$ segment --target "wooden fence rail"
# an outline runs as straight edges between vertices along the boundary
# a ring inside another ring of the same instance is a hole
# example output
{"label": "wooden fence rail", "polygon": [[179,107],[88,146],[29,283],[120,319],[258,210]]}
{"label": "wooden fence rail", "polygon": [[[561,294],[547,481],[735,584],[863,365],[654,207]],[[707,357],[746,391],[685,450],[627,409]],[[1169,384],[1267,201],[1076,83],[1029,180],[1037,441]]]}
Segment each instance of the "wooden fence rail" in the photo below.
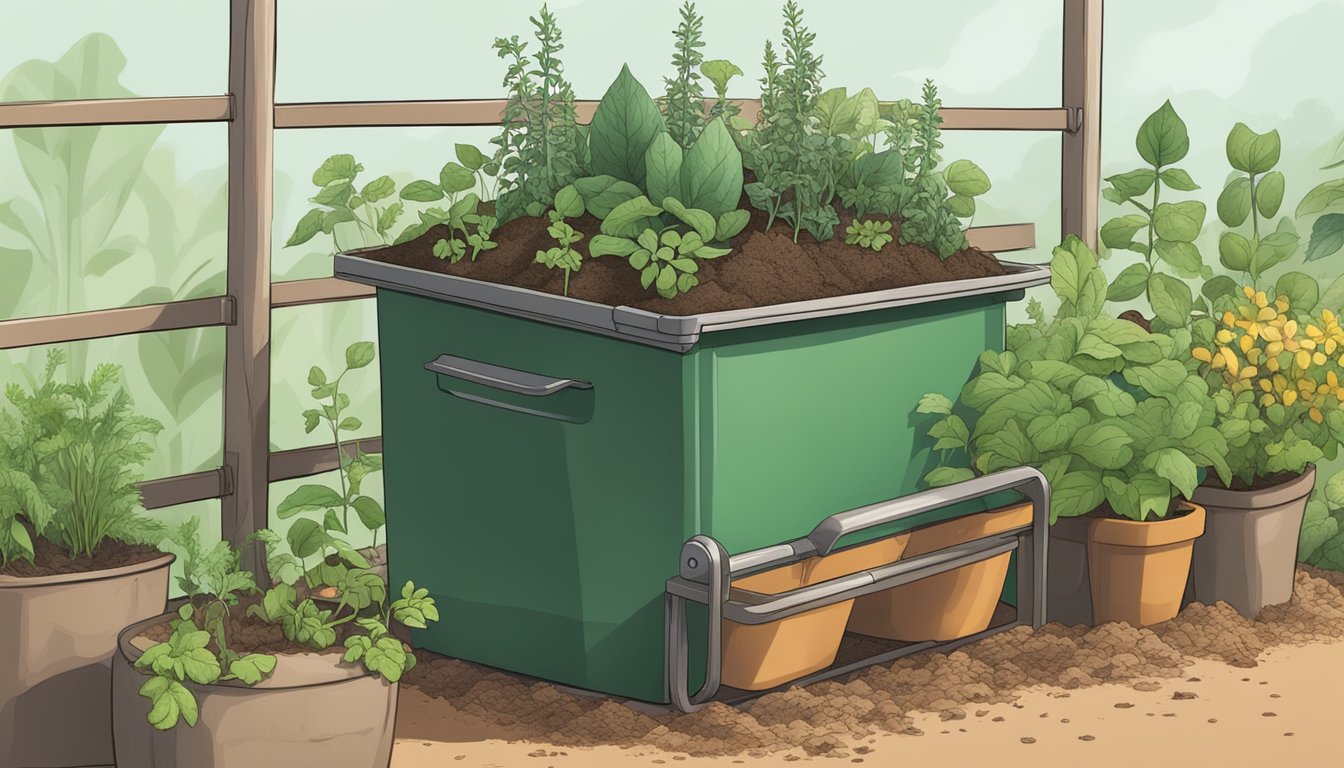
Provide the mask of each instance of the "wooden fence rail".
{"label": "wooden fence rail", "polygon": [[[229,95],[218,96],[0,103],[0,129],[72,126],[225,122],[229,125],[229,183],[227,292],[225,296],[161,304],[0,321],[0,349],[192,328],[225,327],[226,351],[224,378],[224,466],[141,484],[146,508],[154,509],[208,499],[221,499],[223,536],[239,545],[267,523],[269,483],[331,471],[338,466],[335,445],[269,452],[270,314],[273,309],[368,298],[374,289],[333,278],[270,283],[274,130],[279,129],[396,126],[488,126],[500,123],[503,99],[275,104],[275,0],[231,0]],[[1100,168],[1101,49],[1103,0],[1062,0],[1064,17],[1062,106],[1047,108],[944,108],[942,114],[946,130],[1047,131],[1063,135],[1061,194],[1063,233],[1079,235],[1095,247]],[[969,242],[985,251],[1004,252],[1033,247],[1036,237],[1031,223],[972,228]],[[261,574],[265,560],[259,546],[244,549],[243,567]],[[743,116],[753,120],[760,109],[758,100],[740,100]],[[589,121],[597,102],[578,102],[579,119]],[[362,451],[381,451],[381,437],[358,441]]]}

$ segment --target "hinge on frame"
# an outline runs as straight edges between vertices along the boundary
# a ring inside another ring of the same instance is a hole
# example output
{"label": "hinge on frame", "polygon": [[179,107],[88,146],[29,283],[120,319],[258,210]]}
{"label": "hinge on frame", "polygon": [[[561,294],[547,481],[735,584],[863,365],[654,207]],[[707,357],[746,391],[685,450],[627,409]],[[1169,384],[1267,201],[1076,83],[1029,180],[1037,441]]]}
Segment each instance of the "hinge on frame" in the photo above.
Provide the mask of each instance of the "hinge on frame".
{"label": "hinge on frame", "polygon": [[1081,130],[1083,123],[1084,115],[1082,107],[1065,107],[1067,116],[1065,132],[1072,134],[1076,133]]}

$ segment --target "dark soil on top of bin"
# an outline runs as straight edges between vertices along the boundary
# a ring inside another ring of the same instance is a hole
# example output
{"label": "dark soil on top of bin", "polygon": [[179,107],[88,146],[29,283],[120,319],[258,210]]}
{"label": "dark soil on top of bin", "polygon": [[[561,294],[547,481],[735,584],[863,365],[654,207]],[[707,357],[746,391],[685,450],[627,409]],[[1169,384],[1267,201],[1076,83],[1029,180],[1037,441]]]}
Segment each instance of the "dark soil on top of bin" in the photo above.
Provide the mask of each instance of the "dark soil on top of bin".
{"label": "dark soil on top of bin", "polygon": [[[943,260],[924,247],[899,244],[900,222],[894,217],[891,235],[896,239],[877,252],[844,242],[844,232],[853,216],[842,210],[835,237],[819,244],[803,231],[795,244],[791,227],[779,220],[766,232],[766,214],[742,203],[753,215],[746,229],[732,240],[732,253],[717,259],[700,262],[699,285],[671,301],[641,286],[639,272],[618,256],[588,259],[587,244],[600,230],[600,221],[589,214],[567,221],[585,237],[575,246],[585,257],[582,268],[570,277],[568,297],[614,306],[628,306],[664,314],[685,315],[847,295],[945,281],[1004,275],[1007,270],[992,256],[972,247]],[[564,273],[534,262],[536,253],[554,246],[545,218],[525,217],[504,224],[494,235],[498,248],[480,253],[475,263],[466,258],[455,265],[435,257],[431,251],[438,240],[452,236],[446,226],[437,226],[413,241],[361,253],[367,258],[419,269],[561,295]]]}
{"label": "dark soil on top of bin", "polygon": [[[279,624],[268,624],[257,618],[246,616],[248,606],[257,602],[254,597],[231,607],[225,623],[225,636],[229,649],[240,654],[254,653],[269,654],[297,654],[310,653],[341,655],[346,651],[343,644],[349,625],[338,628],[337,642],[327,649],[317,650],[310,646],[288,640]],[[174,616],[145,628],[137,634],[157,643],[167,641],[171,633],[170,623]],[[213,632],[207,647],[218,655],[220,650]],[[197,626],[203,628],[201,614],[199,610],[194,618]]]}
{"label": "dark soil on top of bin", "polygon": [[151,546],[127,543],[111,539],[105,540],[91,556],[83,555],[73,558],[64,550],[43,538],[33,537],[34,557],[32,561],[14,560],[0,568],[0,575],[29,578],[90,572],[128,566],[150,561],[164,554]]}
{"label": "dark soil on top of bin", "polygon": [[419,652],[421,662],[403,680],[430,696],[446,699],[446,718],[461,712],[499,727],[504,737],[578,747],[602,745],[656,748],[695,755],[760,755],[801,747],[811,755],[840,754],[856,739],[884,732],[918,735],[908,712],[938,712],[943,720],[965,719],[967,705],[1012,702],[1022,690],[1039,684],[1071,689],[1108,683],[1125,683],[1139,690],[1153,690],[1156,680],[1180,677],[1193,658],[1213,659],[1238,667],[1253,667],[1266,647],[1336,640],[1344,635],[1344,574],[1302,567],[1297,574],[1295,596],[1290,603],[1264,609],[1256,621],[1246,619],[1226,604],[1190,606],[1171,622],[1140,630],[1119,622],[1094,628],[1048,625],[1039,630],[1019,626],[949,653],[926,653],[871,667],[843,679],[770,694],[738,707],[716,703],[696,714],[656,713],[610,699],[572,694],[553,685],[523,679],[472,664]]}

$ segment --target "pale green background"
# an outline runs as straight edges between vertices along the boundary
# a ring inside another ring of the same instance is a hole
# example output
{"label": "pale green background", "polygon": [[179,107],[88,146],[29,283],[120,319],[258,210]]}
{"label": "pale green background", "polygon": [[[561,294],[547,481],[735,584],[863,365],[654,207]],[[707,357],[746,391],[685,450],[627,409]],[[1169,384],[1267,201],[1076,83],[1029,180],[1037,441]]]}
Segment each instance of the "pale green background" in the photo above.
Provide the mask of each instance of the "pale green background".
{"label": "pale green background", "polygon": [[[1204,189],[1191,195],[1212,206],[1227,174],[1222,140],[1239,119],[1258,131],[1279,128],[1285,145],[1280,169],[1288,176],[1285,211],[1328,174],[1317,170],[1344,129],[1344,85],[1337,52],[1344,26],[1344,0],[1109,0],[1104,50],[1103,169],[1106,175],[1138,166],[1132,137],[1143,118],[1169,97],[1190,126],[1192,150],[1183,165]],[[1060,104],[1062,7],[1058,0],[968,0],[953,2],[802,0],[831,86],[872,87],[881,98],[914,97],[924,77],[935,78],[947,106],[1046,107]],[[500,97],[502,68],[489,45],[496,35],[529,35],[534,2],[279,0],[277,89],[280,102]],[[111,35],[127,56],[122,84],[140,95],[211,95],[227,91],[228,3],[223,0],[0,0],[0,73],[30,58],[55,59],[90,32]],[[330,275],[329,242],[321,237],[297,249],[282,246],[307,206],[311,171],[331,152],[351,152],[369,169],[363,181],[388,172],[402,181],[435,174],[456,141],[487,142],[491,129],[391,129],[281,131],[276,146],[275,274],[278,280]],[[655,94],[668,73],[677,2],[560,0],[551,4],[565,33],[567,68],[580,98],[598,98],[624,61]],[[1059,234],[1060,137],[1052,133],[955,133],[946,136],[947,156],[973,158],[994,180],[975,223],[1036,222],[1039,248],[1015,258],[1045,261]],[[370,301],[276,312],[272,441],[282,449],[318,442],[301,429],[308,365],[336,366],[347,343],[376,334]],[[762,42],[779,36],[781,4],[775,0],[702,0],[707,58],[729,58],[746,70],[731,95],[755,97]],[[157,161],[183,186],[181,227],[195,227],[202,201],[224,183],[225,128],[211,125],[168,127],[156,144]],[[224,240],[219,234],[177,262],[178,254],[143,252],[88,285],[84,309],[125,305],[146,283],[211,260],[222,267]],[[219,463],[219,397],[215,390],[183,424],[169,424],[148,474],[160,477]],[[120,361],[141,408],[160,419],[171,420],[146,383],[161,372],[144,370],[136,338],[89,342],[89,361]],[[8,136],[0,136],[0,200],[33,197]],[[366,424],[362,434],[378,434],[376,371],[371,367],[353,383],[354,409]],[[34,271],[17,316],[49,312],[51,287]],[[33,352],[0,353],[0,383],[18,378],[17,363],[41,359]],[[134,235],[146,226],[131,208],[117,229]],[[1203,244],[1207,261],[1217,261],[1208,235],[1220,229],[1211,213]],[[1320,276],[1339,273],[1338,257],[1312,266]],[[1129,263],[1123,253],[1105,262],[1110,275]],[[1103,201],[1102,221],[1119,211]],[[218,514],[213,502],[174,515],[203,509]],[[222,229],[217,210],[206,226]]]}

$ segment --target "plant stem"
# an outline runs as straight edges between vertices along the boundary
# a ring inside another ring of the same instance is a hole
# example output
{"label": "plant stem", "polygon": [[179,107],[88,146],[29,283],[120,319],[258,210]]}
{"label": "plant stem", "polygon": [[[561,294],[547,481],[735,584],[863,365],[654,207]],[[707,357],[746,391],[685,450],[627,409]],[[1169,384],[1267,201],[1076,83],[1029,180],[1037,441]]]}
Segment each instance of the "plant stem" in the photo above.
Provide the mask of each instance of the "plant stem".
{"label": "plant stem", "polygon": [[1146,257],[1150,271],[1154,268],[1153,260],[1155,252],[1155,213],[1159,205],[1161,181],[1160,180],[1160,166],[1154,166],[1155,177],[1153,187],[1153,192],[1152,207],[1148,217],[1148,253]]}

